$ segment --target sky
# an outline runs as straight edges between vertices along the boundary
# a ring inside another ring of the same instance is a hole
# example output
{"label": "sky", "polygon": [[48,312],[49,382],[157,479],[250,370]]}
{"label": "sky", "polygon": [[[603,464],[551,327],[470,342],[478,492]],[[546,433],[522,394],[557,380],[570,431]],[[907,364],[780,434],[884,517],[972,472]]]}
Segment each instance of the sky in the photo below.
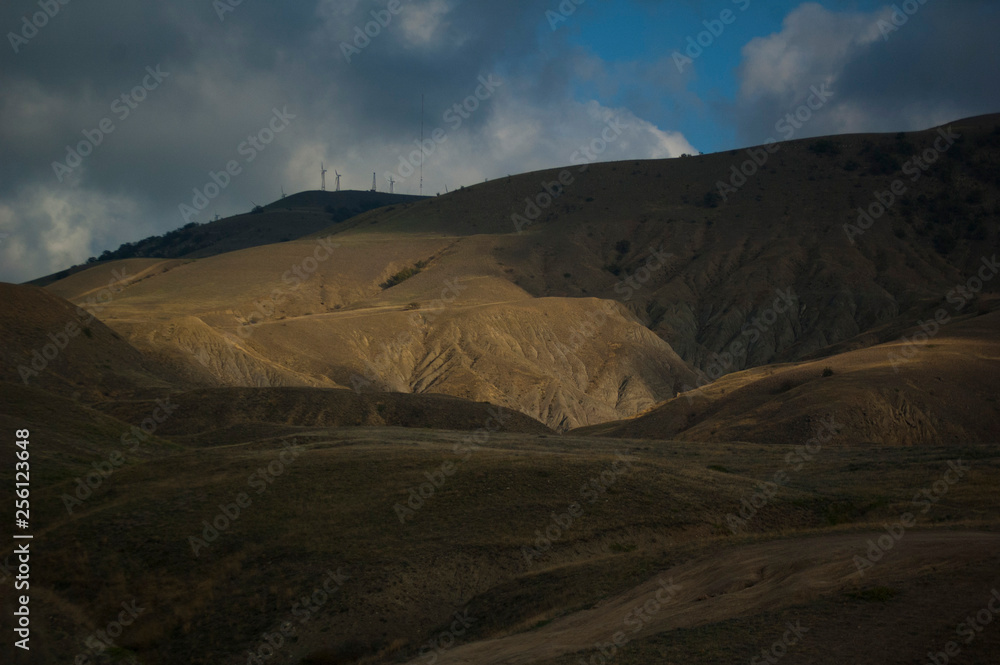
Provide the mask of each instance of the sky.
{"label": "sky", "polygon": [[[0,281],[22,282],[68,267],[121,244],[275,201],[282,194],[320,188],[320,163],[326,164],[329,190],[340,172],[344,189],[370,189],[374,172],[379,191],[421,192],[416,166],[423,157],[424,194],[434,195],[491,178],[566,165],[610,125],[618,139],[590,158],[601,160],[660,158],[733,149],[779,139],[857,132],[909,132],[980,114],[1000,112],[1000,4],[992,0],[821,1],[697,0],[316,0],[270,3],[259,0],[182,0],[166,3],[117,0],[4,0],[0,16],[0,195]],[[797,128],[779,122],[811,98],[820,107]]]}

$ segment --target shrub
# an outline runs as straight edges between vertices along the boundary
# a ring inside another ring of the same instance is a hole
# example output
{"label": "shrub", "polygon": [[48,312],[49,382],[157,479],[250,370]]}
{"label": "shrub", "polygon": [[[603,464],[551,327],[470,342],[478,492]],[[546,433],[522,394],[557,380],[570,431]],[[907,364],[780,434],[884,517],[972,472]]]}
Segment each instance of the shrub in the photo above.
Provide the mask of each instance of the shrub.
{"label": "shrub", "polygon": [[829,155],[831,156],[840,154],[840,148],[837,143],[829,139],[821,139],[809,145],[808,149],[815,154],[820,155]]}
{"label": "shrub", "polygon": [[715,191],[709,191],[704,195],[702,203],[703,203],[704,207],[712,208],[716,208],[721,203],[722,199],[719,193]]}
{"label": "shrub", "polygon": [[957,242],[952,236],[943,232],[939,232],[933,237],[932,242],[935,249],[940,255],[945,256],[949,254],[955,249]]}
{"label": "shrub", "polygon": [[822,372],[822,377],[828,377],[833,375],[834,371],[829,367],[825,367]]}
{"label": "shrub", "polygon": [[416,275],[424,268],[428,265],[428,261],[420,260],[412,267],[404,269],[391,276],[388,280],[379,285],[383,289],[389,289]]}

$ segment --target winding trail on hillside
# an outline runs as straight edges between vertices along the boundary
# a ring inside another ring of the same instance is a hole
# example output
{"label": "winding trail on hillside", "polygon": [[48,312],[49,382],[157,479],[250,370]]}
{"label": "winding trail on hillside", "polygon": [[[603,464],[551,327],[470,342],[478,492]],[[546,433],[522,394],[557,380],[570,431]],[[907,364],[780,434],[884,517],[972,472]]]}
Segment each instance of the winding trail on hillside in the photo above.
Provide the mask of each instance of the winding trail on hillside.
{"label": "winding trail on hillside", "polygon": [[958,567],[995,556],[1000,548],[1000,533],[941,531],[907,532],[876,562],[860,576],[854,557],[865,557],[870,541],[886,535],[886,531],[806,537],[736,547],[689,561],[664,571],[639,586],[601,602],[589,609],[575,612],[530,632],[470,643],[438,654],[438,665],[518,665],[543,661],[582,651],[586,655],[611,642],[616,632],[622,631],[629,641],[671,630],[698,626],[801,604],[838,591],[919,576],[933,570]]}

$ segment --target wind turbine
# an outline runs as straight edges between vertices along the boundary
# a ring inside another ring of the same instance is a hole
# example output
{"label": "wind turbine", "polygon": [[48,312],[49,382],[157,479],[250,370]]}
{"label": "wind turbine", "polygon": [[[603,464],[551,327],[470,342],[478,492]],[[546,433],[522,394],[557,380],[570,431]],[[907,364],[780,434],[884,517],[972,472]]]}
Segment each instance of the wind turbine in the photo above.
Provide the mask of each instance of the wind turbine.
{"label": "wind turbine", "polygon": [[325,164],[321,162],[322,191],[326,191],[325,178],[325,174],[328,172],[325,168]]}
{"label": "wind turbine", "polygon": [[281,197],[282,199],[286,197],[285,191],[284,190],[282,185],[281,188]]}
{"label": "wind turbine", "polygon": [[335,170],[336,180],[336,190],[337,192],[341,191],[341,174]]}
{"label": "wind turbine", "polygon": [[394,193],[394,185],[395,181],[392,176],[390,176],[386,179],[389,184],[390,188],[390,194]]}

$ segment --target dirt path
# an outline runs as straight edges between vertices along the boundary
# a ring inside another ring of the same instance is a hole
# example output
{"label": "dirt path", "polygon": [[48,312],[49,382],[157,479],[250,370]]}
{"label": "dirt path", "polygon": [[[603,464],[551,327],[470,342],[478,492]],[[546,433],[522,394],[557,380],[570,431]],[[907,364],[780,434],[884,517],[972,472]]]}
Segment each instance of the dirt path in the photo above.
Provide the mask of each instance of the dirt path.
{"label": "dirt path", "polygon": [[588,651],[610,642],[619,630],[630,640],[679,628],[686,628],[795,605],[838,590],[914,577],[924,571],[940,567],[952,567],[993,556],[1000,550],[1000,533],[950,532],[908,532],[860,578],[854,556],[865,557],[869,539],[877,539],[886,532],[812,537],[750,545],[707,556],[670,568],[639,586],[590,608],[558,619],[537,630],[501,638],[471,643],[438,654],[437,665],[517,665],[547,660],[578,651]]}

